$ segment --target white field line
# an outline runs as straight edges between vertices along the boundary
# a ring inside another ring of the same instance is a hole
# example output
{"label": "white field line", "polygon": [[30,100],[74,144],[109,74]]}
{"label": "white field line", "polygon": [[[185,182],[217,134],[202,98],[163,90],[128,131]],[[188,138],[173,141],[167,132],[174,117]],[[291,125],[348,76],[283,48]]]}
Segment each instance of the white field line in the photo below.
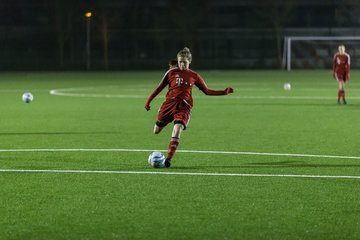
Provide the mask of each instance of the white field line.
{"label": "white field line", "polygon": [[[146,98],[146,96],[138,95],[115,94],[99,94],[79,93],[72,93],[72,91],[79,91],[91,89],[96,89],[96,87],[86,87],[82,88],[75,88],[61,89],[57,89],[51,90],[50,89],[49,94],[53,95],[62,96],[81,97],[85,97],[104,98]],[[108,86],[111,87],[113,86]]]}
{"label": "white field line", "polygon": [[142,95],[133,95],[115,94],[89,94],[73,93],[55,92],[53,90],[49,92],[52,95],[62,96],[77,97],[82,97],[101,98],[122,98],[131,99],[133,98],[144,99],[148,96]]}
{"label": "white field line", "polygon": [[[212,154],[216,154],[239,155],[251,155],[274,156],[278,156],[297,157],[320,158],[344,159],[360,159],[360,156],[342,156],[336,155],[314,154],[309,154],[287,153],[275,153],[253,152],[241,152],[235,151],[237,152],[227,151],[218,151],[196,150],[177,150],[178,153],[189,153]],[[88,149],[81,148],[77,149],[0,149],[0,153],[3,152],[147,152],[158,151],[167,152],[167,150],[145,149]]]}
{"label": "white field line", "polygon": [[30,92],[28,91],[33,92],[48,92],[48,90],[46,89],[0,89],[0,92],[3,93],[19,93]]}
{"label": "white field line", "polygon": [[[55,89],[48,92],[52,95],[63,96],[76,97],[80,97],[103,98],[114,98],[137,99],[146,99],[149,95],[127,94],[109,94],[87,93],[83,93],[69,92],[75,89]],[[239,96],[229,95],[231,96],[219,97],[225,99],[283,99],[306,100],[333,100],[335,97],[307,96],[295,96],[291,95],[287,96],[276,96],[272,95],[266,96],[249,96],[243,95]],[[197,96],[194,98],[199,99],[205,98],[208,99],[214,99],[207,96]],[[355,100],[360,99],[360,97],[354,96],[350,98]],[[76,90],[81,91],[80,88]],[[92,89],[91,87],[86,89]]]}
{"label": "white field line", "polygon": [[[49,94],[54,95],[60,96],[79,97],[103,98],[115,98],[136,99],[144,99],[148,97],[148,95],[134,94],[113,94],[91,93],[80,93],[87,90],[98,89],[99,87],[90,86],[88,87],[71,88],[59,89],[54,89],[49,91]],[[317,96],[296,96],[292,95],[284,96],[275,95],[263,96],[248,96],[244,95],[238,96],[231,95],[224,98],[225,99],[283,99],[306,100],[333,100],[335,97]],[[265,90],[267,91],[273,88],[245,88],[239,88],[246,91],[250,89],[257,90]],[[200,98],[213,99],[206,96],[196,96],[196,98]],[[119,86],[101,86],[103,87],[107,87],[112,89]],[[360,99],[360,96],[354,96],[350,99]],[[309,90],[313,91],[315,89],[301,89],[304,90]],[[280,91],[278,92],[282,92],[282,90],[279,86]],[[324,91],[324,89],[320,89],[318,90]],[[136,90],[137,92],[140,90]]]}
{"label": "white field line", "polygon": [[297,178],[316,178],[339,179],[360,179],[360,176],[340,176],[332,175],[334,176],[328,175],[307,175],[285,174],[253,174],[231,173],[208,173],[186,172],[158,172],[124,171],[90,170],[35,170],[13,169],[0,169],[0,172],[5,172],[28,173],[80,173],[103,174],[132,174],[155,175],[173,175],[208,176],[220,176],[243,177],[274,177]]}

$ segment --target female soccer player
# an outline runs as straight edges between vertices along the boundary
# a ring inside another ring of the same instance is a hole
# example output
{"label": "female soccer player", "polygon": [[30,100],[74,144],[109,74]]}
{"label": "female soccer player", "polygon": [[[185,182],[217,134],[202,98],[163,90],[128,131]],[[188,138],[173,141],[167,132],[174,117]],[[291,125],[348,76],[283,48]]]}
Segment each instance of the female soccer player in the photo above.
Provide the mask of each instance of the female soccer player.
{"label": "female soccer player", "polygon": [[186,47],[177,53],[178,67],[169,69],[166,73],[158,86],[148,98],[145,105],[145,109],[149,112],[151,101],[167,86],[169,87],[166,95],[166,99],[158,111],[158,116],[154,128],[154,133],[157,134],[170,122],[174,122],[174,125],[170,142],[168,148],[168,154],[165,163],[165,167],[170,167],[171,163],[170,162],[176,151],[182,131],[185,130],[190,120],[191,110],[193,106],[192,91],[193,86],[195,85],[203,92],[207,95],[226,95],[234,92],[232,88],[228,88],[218,91],[209,89],[199,74],[189,69],[189,66],[192,60],[192,55],[189,49]]}
{"label": "female soccer player", "polygon": [[340,100],[342,97],[343,104],[347,104],[346,100],[345,99],[345,91],[344,86],[345,88],[345,83],[349,80],[350,76],[350,55],[345,52],[345,46],[343,45],[339,45],[338,49],[338,53],[336,53],[333,59],[333,76],[338,82],[338,104],[340,104]]}

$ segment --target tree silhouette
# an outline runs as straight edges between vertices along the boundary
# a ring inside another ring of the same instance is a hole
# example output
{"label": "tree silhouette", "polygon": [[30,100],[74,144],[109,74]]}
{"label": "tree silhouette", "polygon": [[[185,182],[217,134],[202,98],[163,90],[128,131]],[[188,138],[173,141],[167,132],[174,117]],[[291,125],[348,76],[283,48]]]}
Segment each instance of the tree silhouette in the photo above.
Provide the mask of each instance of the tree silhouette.
{"label": "tree silhouette", "polygon": [[283,32],[284,26],[285,28],[286,23],[290,22],[292,15],[292,11],[294,8],[294,0],[288,0],[284,1],[280,0],[270,0],[272,1],[264,0],[256,0],[253,6],[253,10],[257,18],[256,19],[255,24],[259,24],[259,26],[272,29],[274,36],[276,44],[276,48],[278,65],[281,69],[282,65],[281,66],[282,57],[282,41],[284,36]]}

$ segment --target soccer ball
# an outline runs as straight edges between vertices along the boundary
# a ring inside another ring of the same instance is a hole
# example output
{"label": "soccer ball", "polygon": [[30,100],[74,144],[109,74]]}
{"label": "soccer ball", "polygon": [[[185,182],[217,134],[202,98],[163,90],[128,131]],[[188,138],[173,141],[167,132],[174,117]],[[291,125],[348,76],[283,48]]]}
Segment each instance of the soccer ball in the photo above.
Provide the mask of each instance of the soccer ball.
{"label": "soccer ball", "polygon": [[22,100],[26,103],[31,103],[29,102],[33,101],[33,95],[29,92],[25,92],[22,96]]}
{"label": "soccer ball", "polygon": [[291,90],[291,84],[289,83],[285,83],[283,87],[284,89],[284,90],[288,91]]}
{"label": "soccer ball", "polygon": [[151,153],[148,158],[148,162],[152,167],[157,168],[161,168],[165,167],[165,157],[162,153],[158,151],[155,151]]}

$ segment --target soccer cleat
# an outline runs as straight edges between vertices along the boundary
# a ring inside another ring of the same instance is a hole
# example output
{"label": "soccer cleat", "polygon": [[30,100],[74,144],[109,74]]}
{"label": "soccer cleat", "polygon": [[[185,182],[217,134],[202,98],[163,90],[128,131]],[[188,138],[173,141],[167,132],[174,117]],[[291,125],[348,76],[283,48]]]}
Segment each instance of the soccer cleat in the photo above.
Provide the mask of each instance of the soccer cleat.
{"label": "soccer cleat", "polygon": [[343,104],[347,104],[347,102],[344,98],[343,100]]}
{"label": "soccer cleat", "polygon": [[341,104],[340,100],[338,100],[337,103],[339,106]]}
{"label": "soccer cleat", "polygon": [[165,167],[168,168],[171,166],[171,163],[169,159],[167,157],[165,160]]}

